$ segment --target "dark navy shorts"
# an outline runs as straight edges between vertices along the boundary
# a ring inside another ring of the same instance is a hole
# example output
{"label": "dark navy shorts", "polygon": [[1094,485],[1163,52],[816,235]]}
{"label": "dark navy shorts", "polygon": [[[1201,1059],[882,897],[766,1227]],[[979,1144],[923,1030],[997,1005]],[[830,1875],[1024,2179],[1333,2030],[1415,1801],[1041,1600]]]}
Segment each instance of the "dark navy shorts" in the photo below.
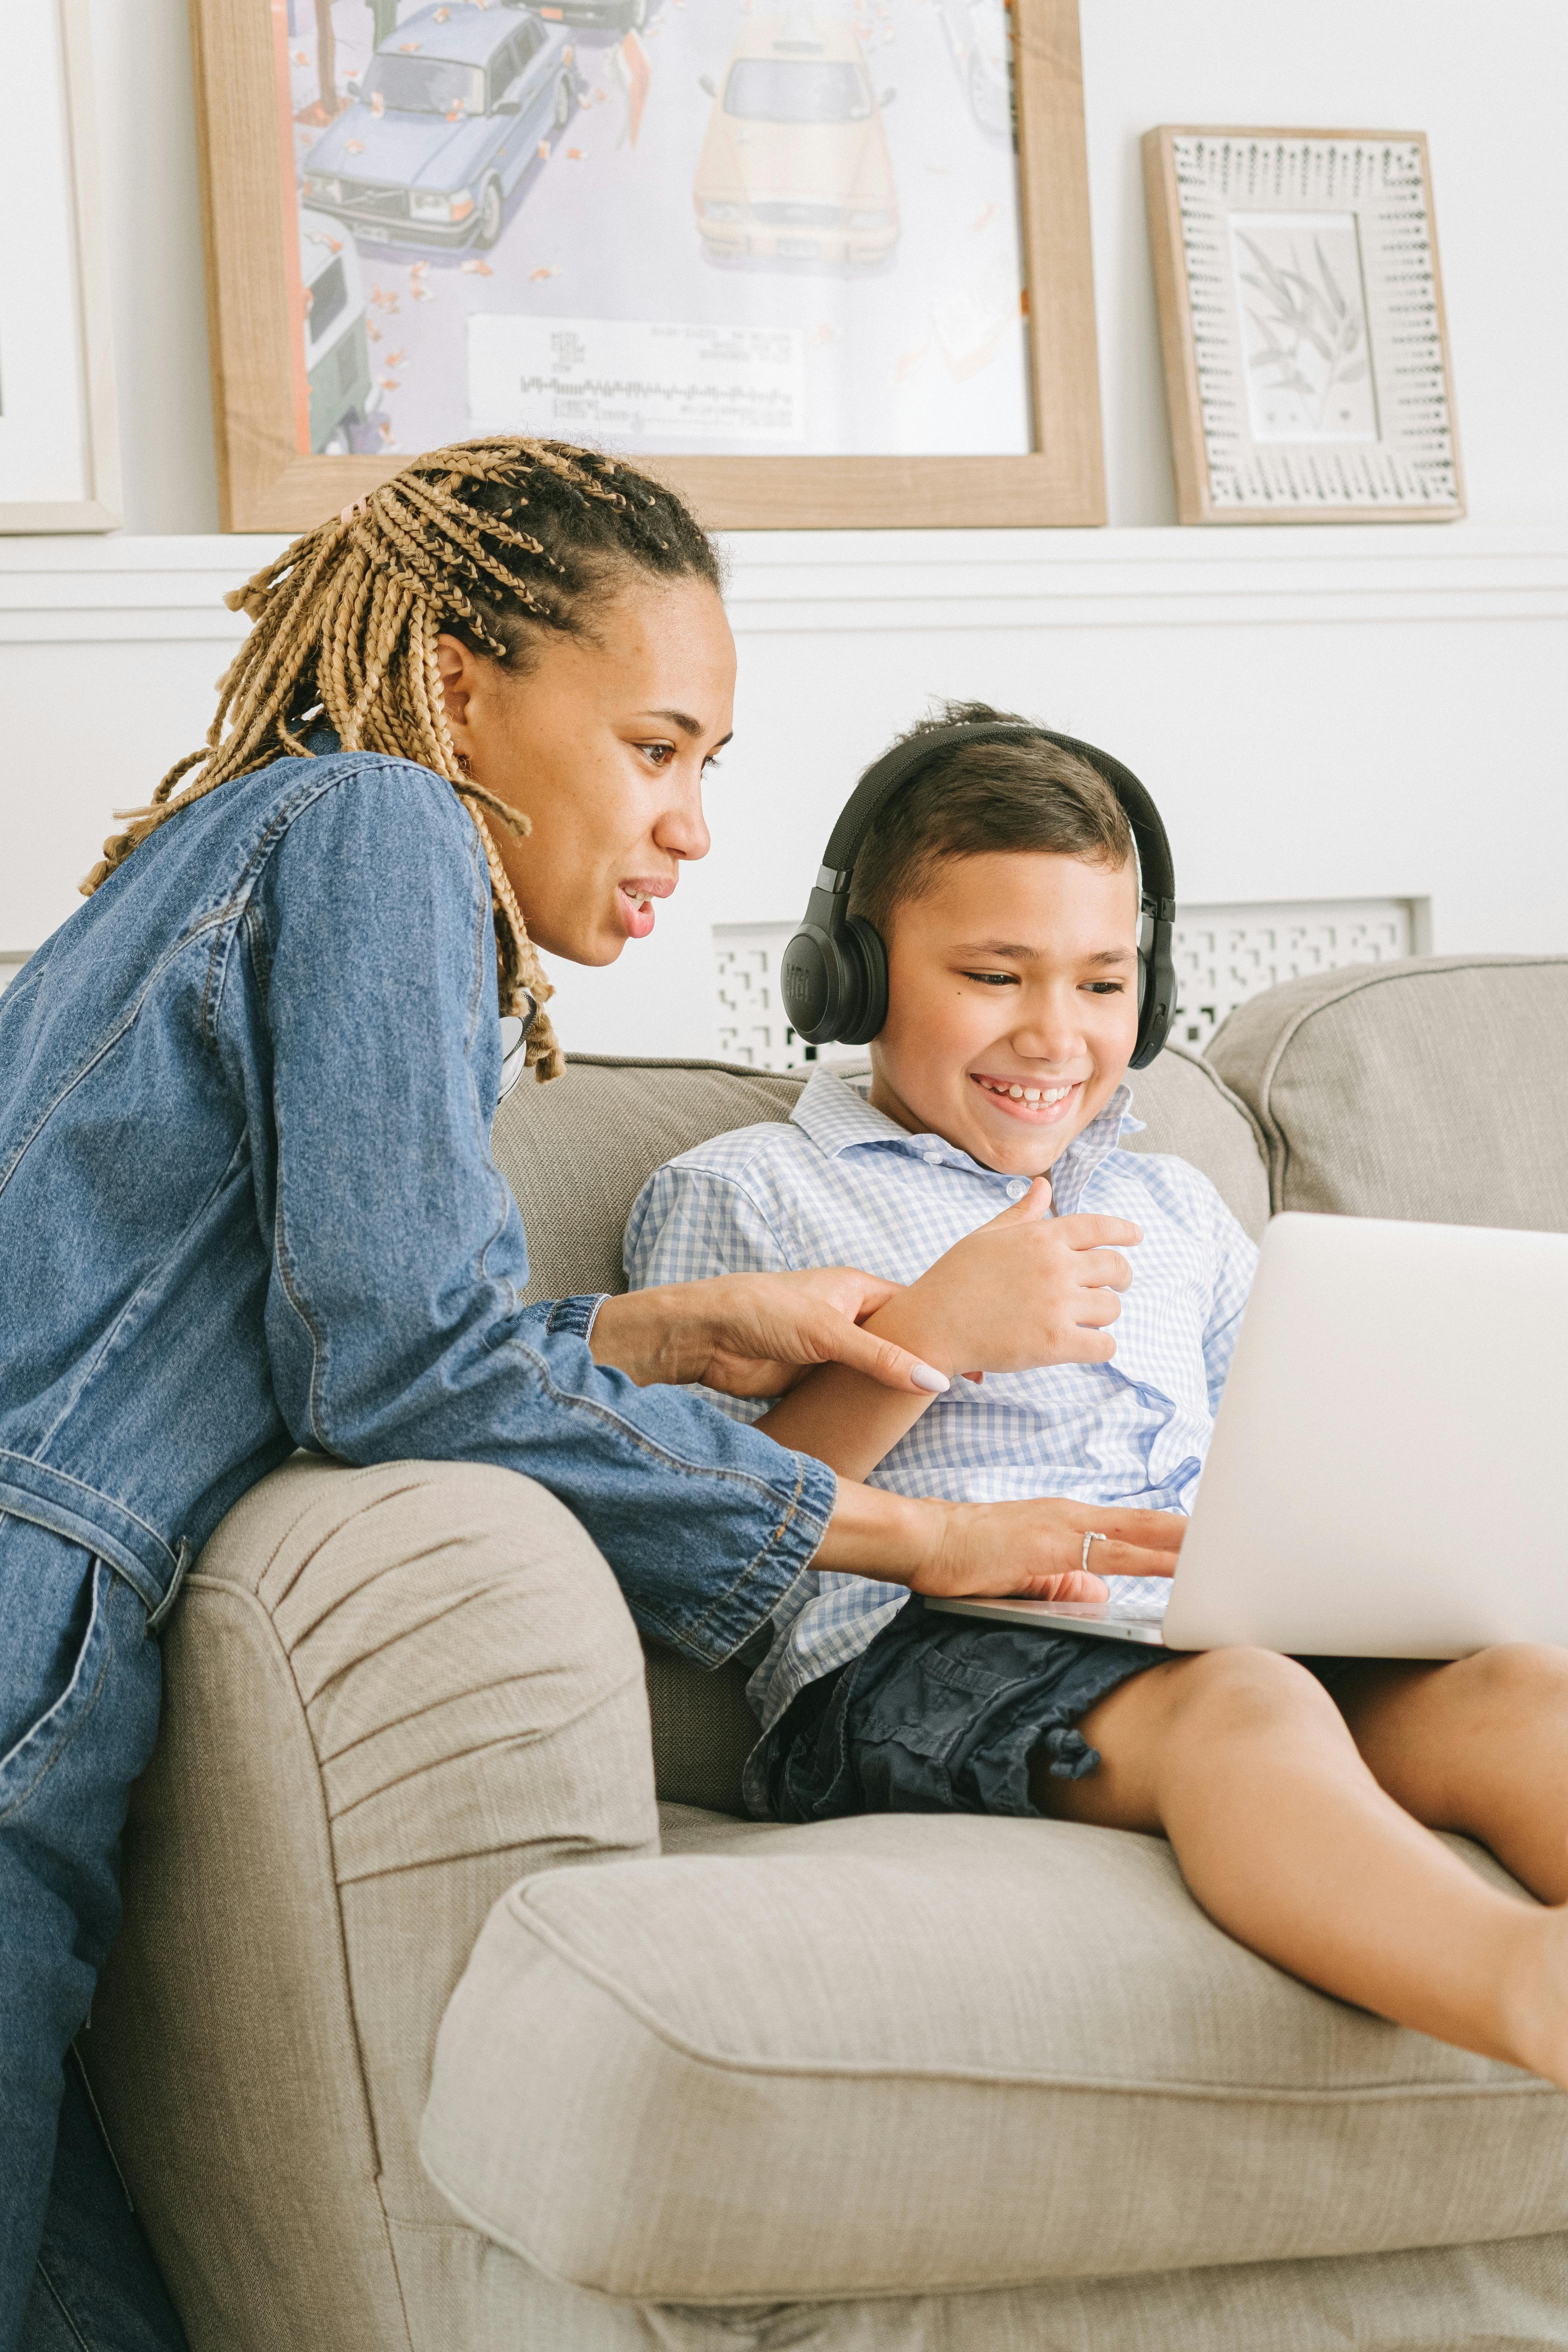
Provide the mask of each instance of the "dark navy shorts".
{"label": "dark navy shorts", "polygon": [[[1041,1752],[1053,1776],[1078,1780],[1096,1770],[1100,1759],[1077,1727],[1086,1715],[1120,1685],[1178,1654],[1165,1649],[1117,1639],[1040,1631],[928,1610],[913,1596],[858,1658],[806,1685],[762,1743],[769,1810],[774,1819],[795,1822],[875,1811],[961,1811],[1040,1817],[1027,1792],[1031,1760]],[[1296,1659],[1339,1701],[1342,1687],[1364,1662],[1351,1658],[1313,1656]]]}
{"label": "dark navy shorts", "polygon": [[1083,1717],[1123,1682],[1169,1659],[1163,1648],[1073,1633],[1054,1633],[929,1611],[913,1596],[858,1659],[805,1686],[766,1738],[763,1759],[770,1811],[774,1819],[800,1822],[865,1812],[949,1811],[1039,1817],[1028,1793],[1030,1759],[1042,1750],[1054,1775],[1075,1780],[1094,1770],[1100,1759],[1077,1728]]}

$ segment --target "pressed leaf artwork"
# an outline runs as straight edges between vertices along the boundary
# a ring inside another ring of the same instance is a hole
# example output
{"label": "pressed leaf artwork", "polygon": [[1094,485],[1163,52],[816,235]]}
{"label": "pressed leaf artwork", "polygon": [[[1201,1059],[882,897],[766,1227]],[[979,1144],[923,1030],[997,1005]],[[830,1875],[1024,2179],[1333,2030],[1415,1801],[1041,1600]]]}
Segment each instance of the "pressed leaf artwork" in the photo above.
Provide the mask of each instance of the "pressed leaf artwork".
{"label": "pressed leaf artwork", "polygon": [[1245,359],[1249,421],[1256,442],[1328,443],[1376,441],[1379,428],[1357,221],[1353,214],[1271,213],[1230,215],[1231,254]]}

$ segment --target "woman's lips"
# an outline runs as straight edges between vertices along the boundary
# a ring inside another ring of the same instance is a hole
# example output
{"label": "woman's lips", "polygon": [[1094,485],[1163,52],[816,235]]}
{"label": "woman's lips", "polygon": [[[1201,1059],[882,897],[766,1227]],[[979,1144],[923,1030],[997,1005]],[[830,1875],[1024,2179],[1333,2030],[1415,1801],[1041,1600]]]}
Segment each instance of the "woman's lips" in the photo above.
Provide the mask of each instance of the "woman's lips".
{"label": "woman's lips", "polygon": [[1072,1116],[1084,1081],[1046,1083],[1034,1079],[1012,1079],[1005,1076],[970,1073],[970,1079],[997,1110],[1032,1125],[1057,1124]]}
{"label": "woman's lips", "polygon": [[616,895],[617,909],[627,936],[634,940],[646,939],[651,932],[656,923],[652,900],[670,896],[675,887],[675,878],[670,877],[627,878],[617,885]]}

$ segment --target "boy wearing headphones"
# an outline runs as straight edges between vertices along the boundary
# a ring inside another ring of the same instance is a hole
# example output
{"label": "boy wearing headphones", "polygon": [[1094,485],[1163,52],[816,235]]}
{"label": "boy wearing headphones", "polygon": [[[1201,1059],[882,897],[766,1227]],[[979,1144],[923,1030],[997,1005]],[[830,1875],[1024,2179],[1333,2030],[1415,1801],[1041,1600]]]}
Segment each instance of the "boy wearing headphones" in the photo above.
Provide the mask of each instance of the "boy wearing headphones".
{"label": "boy wearing headphones", "polygon": [[[967,705],[914,730],[868,819],[858,793],[829,845],[827,866],[852,869],[847,902],[826,925],[828,871],[791,951],[830,1009],[801,1019],[818,1036],[873,1036],[869,1085],[815,1070],[789,1120],[714,1138],[656,1172],[631,1212],[625,1263],[633,1287],[724,1274],[850,1263],[907,1286],[870,1323],[949,1377],[940,1395],[900,1395],[836,1364],[817,1368],[771,1406],[714,1401],[847,1475],[908,1494],[977,1501],[1059,1495],[1096,1507],[1086,1527],[1081,1598],[1104,1597],[1094,1576],[1158,1564],[1118,1537],[1166,1541],[1168,1574],[1202,1467],[1258,1253],[1211,1183],[1183,1160],[1116,1148],[1136,1126],[1124,1074],[1159,1051],[1171,990],[1159,932],[1140,1013],[1140,915],[1170,919],[1168,869],[1143,898],[1129,809],[1150,863],[1168,856],[1148,795],[1114,761]],[[1290,1659],[1243,1647],[1196,1654],[928,1611],[901,1586],[805,1570],[748,1687],[763,1729],[744,1781],[752,1811],[794,1822],[879,1810],[1042,1814],[1166,1834],[1194,1896],[1230,1934],[1310,1983],[1399,2021],[1568,2084],[1568,1910],[1539,1910],[1485,1885],[1429,1832],[1456,1829],[1483,1841],[1545,1905],[1568,1905],[1568,1652],[1516,1646],[1451,1663]],[[833,963],[857,920],[877,936]]]}

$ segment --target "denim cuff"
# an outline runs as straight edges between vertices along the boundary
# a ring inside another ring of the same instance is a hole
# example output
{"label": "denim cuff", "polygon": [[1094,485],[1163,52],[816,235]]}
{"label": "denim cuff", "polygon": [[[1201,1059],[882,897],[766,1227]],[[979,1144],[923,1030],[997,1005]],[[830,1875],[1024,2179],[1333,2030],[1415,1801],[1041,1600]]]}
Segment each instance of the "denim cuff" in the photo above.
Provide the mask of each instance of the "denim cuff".
{"label": "denim cuff", "polygon": [[551,1307],[545,1324],[545,1330],[552,1334],[566,1334],[588,1342],[599,1311],[608,1293],[572,1297],[556,1302]]}
{"label": "denim cuff", "polygon": [[815,1457],[785,1451],[783,1456],[797,1472],[794,1492],[760,1550],[747,1563],[740,1576],[698,1618],[682,1621],[663,1636],[700,1664],[713,1667],[728,1660],[784,1606],[825,1538],[837,1497],[837,1474]]}

